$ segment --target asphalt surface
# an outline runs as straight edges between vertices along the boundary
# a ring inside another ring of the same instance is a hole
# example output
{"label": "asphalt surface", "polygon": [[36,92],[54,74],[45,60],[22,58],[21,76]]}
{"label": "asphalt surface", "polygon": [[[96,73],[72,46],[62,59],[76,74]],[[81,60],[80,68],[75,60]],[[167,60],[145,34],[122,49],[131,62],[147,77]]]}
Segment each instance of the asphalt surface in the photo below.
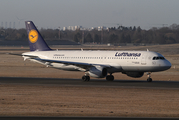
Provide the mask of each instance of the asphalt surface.
{"label": "asphalt surface", "polygon": [[75,86],[92,87],[98,87],[96,86],[103,87],[124,87],[143,88],[152,88],[150,89],[158,88],[162,88],[179,89],[179,81],[155,81],[151,82],[136,80],[115,80],[112,82],[101,79],[92,79],[88,82],[85,82],[80,79],[69,79],[47,78],[34,78],[10,77],[0,77],[0,84],[17,84],[34,85],[47,85],[64,86]]}

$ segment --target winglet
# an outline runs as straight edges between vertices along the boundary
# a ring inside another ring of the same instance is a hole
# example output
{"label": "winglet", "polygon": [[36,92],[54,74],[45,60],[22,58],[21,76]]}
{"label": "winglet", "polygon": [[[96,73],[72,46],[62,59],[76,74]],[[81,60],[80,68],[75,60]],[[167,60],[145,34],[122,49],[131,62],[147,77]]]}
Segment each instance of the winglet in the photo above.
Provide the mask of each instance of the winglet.
{"label": "winglet", "polygon": [[29,43],[30,49],[30,51],[46,51],[51,50],[49,46],[47,45],[45,41],[41,35],[32,21],[25,21],[26,28],[28,36]]}

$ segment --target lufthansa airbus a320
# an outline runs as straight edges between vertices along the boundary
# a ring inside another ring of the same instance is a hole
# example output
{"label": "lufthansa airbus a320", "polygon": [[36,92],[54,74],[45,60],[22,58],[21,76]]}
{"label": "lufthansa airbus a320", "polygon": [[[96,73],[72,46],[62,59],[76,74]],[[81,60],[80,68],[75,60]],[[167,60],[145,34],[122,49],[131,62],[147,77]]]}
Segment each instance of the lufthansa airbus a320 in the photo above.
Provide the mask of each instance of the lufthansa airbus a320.
{"label": "lufthansa airbus a320", "polygon": [[120,72],[127,75],[128,76],[136,78],[141,77],[143,76],[145,72],[149,74],[148,75],[147,81],[149,82],[153,81],[150,75],[153,72],[165,71],[171,67],[171,63],[167,60],[164,57],[164,56],[156,52],[148,51],[100,51],[70,50],[53,50],[48,46],[35,26],[32,21],[26,21],[25,23],[29,40],[30,52],[26,52],[22,54],[23,55],[25,61],[27,59],[31,61],[55,68],[56,68],[69,71],[80,71],[85,72],[84,76],[82,76],[82,80],[85,81],[89,81],[90,79],[90,75],[91,77],[100,78],[106,78],[107,81],[113,81],[115,76],[111,75],[116,72]]}

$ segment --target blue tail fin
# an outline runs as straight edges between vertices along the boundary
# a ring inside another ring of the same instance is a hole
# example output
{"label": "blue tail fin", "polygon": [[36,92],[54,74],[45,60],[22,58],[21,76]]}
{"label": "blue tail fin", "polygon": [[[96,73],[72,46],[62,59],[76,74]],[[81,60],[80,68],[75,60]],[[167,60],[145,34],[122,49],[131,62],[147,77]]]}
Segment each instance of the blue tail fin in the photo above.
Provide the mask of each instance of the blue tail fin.
{"label": "blue tail fin", "polygon": [[30,51],[46,51],[51,50],[44,40],[41,35],[32,21],[25,21],[26,28],[28,36],[29,43],[30,49]]}

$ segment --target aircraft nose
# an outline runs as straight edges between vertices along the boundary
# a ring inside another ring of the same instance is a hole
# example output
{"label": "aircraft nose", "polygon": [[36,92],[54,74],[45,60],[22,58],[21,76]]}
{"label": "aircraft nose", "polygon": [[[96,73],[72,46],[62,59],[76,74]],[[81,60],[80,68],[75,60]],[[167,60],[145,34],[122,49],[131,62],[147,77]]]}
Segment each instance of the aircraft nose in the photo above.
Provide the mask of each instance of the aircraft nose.
{"label": "aircraft nose", "polygon": [[172,65],[171,64],[167,59],[165,62],[166,69],[170,69]]}

